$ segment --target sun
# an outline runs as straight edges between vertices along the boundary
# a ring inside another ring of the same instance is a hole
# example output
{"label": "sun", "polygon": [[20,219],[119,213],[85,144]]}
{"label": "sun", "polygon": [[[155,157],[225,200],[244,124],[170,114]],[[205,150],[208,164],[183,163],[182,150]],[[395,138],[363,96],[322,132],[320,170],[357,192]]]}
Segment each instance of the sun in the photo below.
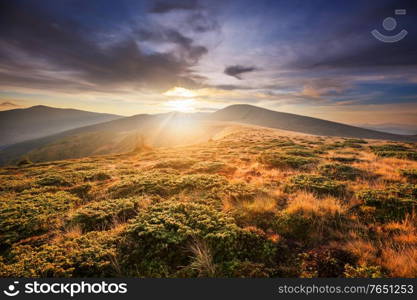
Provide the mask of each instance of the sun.
{"label": "sun", "polygon": [[191,90],[181,87],[174,87],[163,93],[162,95],[166,96],[169,100],[165,102],[165,105],[172,111],[186,112],[190,112],[194,111],[194,107],[196,102],[194,98],[197,96],[197,93]]}
{"label": "sun", "polygon": [[188,98],[192,98],[197,96],[198,95],[194,92],[188,89],[181,87],[175,87],[171,89],[162,94],[165,96],[175,97]]}
{"label": "sun", "polygon": [[170,110],[172,110],[182,112],[190,112],[194,111],[194,107],[195,101],[194,99],[182,99],[180,100],[171,100],[166,102],[166,106],[168,106]]}

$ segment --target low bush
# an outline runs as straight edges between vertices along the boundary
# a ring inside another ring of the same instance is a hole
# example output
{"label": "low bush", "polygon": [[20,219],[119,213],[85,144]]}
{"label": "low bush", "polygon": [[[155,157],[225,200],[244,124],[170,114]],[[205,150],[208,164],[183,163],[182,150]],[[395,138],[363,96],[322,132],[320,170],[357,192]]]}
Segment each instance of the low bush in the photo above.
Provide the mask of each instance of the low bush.
{"label": "low bush", "polygon": [[9,261],[3,265],[5,276],[10,277],[110,277],[114,277],[118,275],[117,270],[111,260],[117,255],[116,247],[119,237],[111,232],[91,232],[80,237],[72,238],[64,238],[60,243],[54,244],[45,244],[38,247],[27,245],[21,245],[13,247],[9,255]]}
{"label": "low bush", "polygon": [[112,177],[108,174],[104,172],[99,172],[95,173],[89,174],[84,177],[84,181],[102,181],[111,179]]}
{"label": "low bush", "polygon": [[365,264],[353,266],[349,264],[345,265],[344,277],[349,278],[382,278],[386,277],[386,275],[383,271],[381,266],[373,266],[363,265]]}
{"label": "low bush", "polygon": [[0,192],[15,192],[19,193],[31,188],[33,186],[32,185],[31,181],[26,180],[22,179],[16,179],[4,178],[5,177],[1,178]]}
{"label": "low bush", "polygon": [[182,169],[187,169],[194,165],[196,162],[195,160],[185,159],[170,159],[172,160],[167,160],[159,162],[153,166],[155,167],[153,168],[163,168]]}
{"label": "low bush", "polygon": [[66,192],[61,191],[56,193],[45,193],[34,195],[28,195],[0,200],[0,246],[10,245],[18,240],[43,233],[58,225],[63,213],[67,211],[76,204],[79,203],[80,199]]}
{"label": "low bush", "polygon": [[124,221],[136,215],[137,204],[137,200],[131,198],[126,199],[114,199],[95,202],[92,202],[83,206],[75,211],[70,217],[68,221],[69,225],[79,225],[83,231],[102,230],[109,229],[109,227],[118,221]]}
{"label": "low bush", "polygon": [[417,206],[417,185],[391,185],[385,190],[363,190],[356,193],[357,198],[363,201],[363,206],[373,208],[373,210],[367,209],[366,211],[369,215],[371,214],[377,220],[383,222],[394,220],[402,220],[408,214],[413,212]]}
{"label": "low bush", "polygon": [[[207,206],[188,202],[181,203],[168,201],[154,205],[143,211],[132,221],[126,232],[126,238],[122,250],[124,254],[124,265],[131,265],[131,271],[137,276],[162,277],[169,276],[174,276],[180,266],[186,266],[191,263],[189,255],[184,251],[195,238],[207,244],[212,254],[213,263],[221,267],[224,262],[231,261],[236,259],[262,263],[269,262],[275,254],[275,248],[273,243],[257,233],[241,229],[235,225],[232,218]],[[219,269],[220,275],[223,270]]]}
{"label": "low bush", "polygon": [[342,183],[335,181],[323,176],[315,175],[303,174],[299,174],[301,175],[296,175],[290,178],[290,180],[285,187],[285,192],[293,192],[299,190],[303,190],[311,192],[318,195],[325,195],[342,196],[346,193],[345,187]]}
{"label": "low bush", "polygon": [[132,196],[146,194],[164,196],[171,196],[180,192],[185,191],[200,190],[207,191],[216,188],[220,188],[226,186],[228,183],[224,177],[217,175],[185,175],[181,176],[156,172],[151,172],[146,174],[128,177],[121,182],[114,185],[109,188],[109,191],[113,198],[124,198]]}
{"label": "low bush", "polygon": [[411,151],[376,151],[374,152],[377,156],[382,157],[392,157],[400,159],[410,160],[417,161],[417,152]]}
{"label": "low bush", "polygon": [[67,191],[77,196],[85,202],[89,201],[91,197],[89,193],[92,188],[92,185],[87,183],[88,184],[82,184],[71,188]]}
{"label": "low bush", "polygon": [[373,152],[384,151],[407,151],[411,150],[407,147],[403,145],[399,144],[386,144],[382,145],[378,145],[370,146],[371,150],[375,151]]}
{"label": "low bush", "polygon": [[331,160],[343,163],[348,163],[359,162],[360,160],[354,157],[331,157],[330,160]]}
{"label": "low bush", "polygon": [[64,178],[58,175],[50,175],[43,177],[35,182],[37,184],[41,186],[69,186],[72,184],[69,182]]}
{"label": "low bush", "polygon": [[335,163],[337,164],[326,164],[319,167],[319,171],[321,175],[328,177],[332,179],[341,180],[355,180],[356,178],[364,175],[363,171],[357,168],[352,167],[347,165],[339,164]]}
{"label": "low bush", "polygon": [[386,144],[384,145],[372,146],[370,147],[374,154],[380,157],[392,157],[401,159],[412,160],[416,160],[417,162],[417,152],[403,145],[397,144]]}
{"label": "low bush", "polygon": [[286,153],[284,154],[294,156],[311,157],[316,157],[317,152],[313,151],[304,150],[296,149],[291,149],[284,152]]}
{"label": "low bush", "polygon": [[280,168],[304,169],[317,163],[317,160],[312,158],[307,157],[303,157],[291,155],[287,155],[278,153],[271,153],[265,152],[259,157],[259,161],[269,167]]}
{"label": "low bush", "polygon": [[231,174],[235,172],[236,171],[236,167],[231,166],[223,162],[219,161],[213,161],[211,162],[200,162],[194,165],[192,168],[191,172],[196,173],[210,173],[227,174]]}

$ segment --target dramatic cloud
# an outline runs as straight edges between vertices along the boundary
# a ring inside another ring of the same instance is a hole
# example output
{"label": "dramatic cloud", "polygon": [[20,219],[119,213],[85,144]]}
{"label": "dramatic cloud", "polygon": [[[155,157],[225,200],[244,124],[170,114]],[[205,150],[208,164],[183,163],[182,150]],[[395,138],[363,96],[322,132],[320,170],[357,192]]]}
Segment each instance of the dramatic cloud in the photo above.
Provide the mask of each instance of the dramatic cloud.
{"label": "dramatic cloud", "polygon": [[179,1],[157,1],[153,6],[150,11],[152,13],[166,13],[175,10],[194,10],[200,7],[199,6],[197,2],[198,1],[190,0],[183,0]]}
{"label": "dramatic cloud", "polygon": [[236,65],[232,65],[234,66],[229,66],[225,68],[224,73],[237,79],[242,80],[241,75],[245,73],[252,72],[256,70],[258,70],[254,67],[250,66],[251,67]]}
{"label": "dramatic cloud", "polygon": [[[62,20],[35,7],[22,7],[9,1],[6,5],[7,13],[2,16],[0,32],[0,81],[3,86],[30,86],[42,88],[77,90],[99,90],[122,89],[127,88],[164,90],[176,85],[194,87],[201,78],[192,72],[190,68],[197,63],[201,56],[207,53],[207,47],[195,44],[192,38],[187,37],[175,29],[155,25],[148,28],[144,25],[138,28],[134,23],[127,24],[123,31],[117,32],[118,38],[100,41],[100,32],[92,32],[86,31],[83,25],[70,19]],[[156,50],[146,49],[140,42],[151,41],[155,44]],[[169,44],[174,45],[158,51],[159,44]]]}
{"label": "dramatic cloud", "polygon": [[[0,98],[5,99],[22,99],[26,103],[53,105],[58,101],[60,106],[85,108],[109,112],[130,113],[162,111],[168,109],[164,102],[181,100],[182,95],[166,96],[166,92],[176,88],[186,89],[195,94],[192,104],[196,110],[214,109],[234,103],[250,103],[291,112],[312,115],[322,110],[342,119],[344,110],[353,106],[369,111],[372,105],[387,105],[408,104],[417,108],[417,33],[414,29],[417,15],[417,4],[415,0],[381,0],[376,3],[357,0],[347,1],[306,1],[302,7],[295,1],[239,0],[234,1],[184,0],[141,1],[79,0],[56,1],[16,0],[12,1],[0,0]],[[387,35],[393,35],[404,29],[409,32],[405,39],[397,43],[381,43],[370,34],[374,28]],[[397,19],[397,29],[390,31],[383,29],[382,22],[388,15]],[[406,15],[394,15],[397,8],[406,9]],[[361,115],[356,109],[351,115]]]}

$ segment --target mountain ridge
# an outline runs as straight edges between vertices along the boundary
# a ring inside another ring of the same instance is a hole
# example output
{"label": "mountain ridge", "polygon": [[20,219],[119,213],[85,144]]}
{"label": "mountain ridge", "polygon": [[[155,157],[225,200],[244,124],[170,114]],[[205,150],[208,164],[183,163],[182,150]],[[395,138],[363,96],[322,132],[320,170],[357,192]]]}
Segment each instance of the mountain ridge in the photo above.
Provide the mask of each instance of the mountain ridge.
{"label": "mountain ridge", "polygon": [[[100,123],[75,128],[50,135],[14,144],[0,150],[0,164],[10,163],[25,155],[32,157],[35,161],[52,160],[81,157],[98,154],[119,153],[133,150],[140,139],[145,139],[150,142],[152,146],[169,146],[202,141],[203,137],[208,140],[210,136],[204,133],[203,127],[210,132],[217,132],[220,127],[215,124],[221,122],[232,122],[259,126],[305,134],[324,136],[375,139],[398,141],[417,141],[417,135],[410,136],[391,134],[320,119],[293,114],[274,111],[259,107],[246,104],[236,104],[221,109],[213,113],[199,114],[175,112],[156,114],[139,114],[128,117],[123,117]],[[210,126],[204,122],[211,122]]]}
{"label": "mountain ridge", "polygon": [[3,111],[0,111],[0,147],[11,145],[28,140],[49,136],[61,132],[72,129],[99,123],[117,119],[122,117],[117,115],[92,112],[74,109],[62,108],[57,108],[41,105],[37,105],[27,108],[20,108]]}
{"label": "mountain ridge", "polygon": [[329,136],[349,137],[390,140],[399,141],[407,141],[414,140],[416,136],[410,135],[403,135],[393,134],[375,130],[367,129],[359,127],[321,119],[317,118],[288,113],[275,111],[247,104],[236,104],[228,106],[213,113],[212,118],[219,120],[235,121],[240,122],[267,127],[293,131],[310,134]]}

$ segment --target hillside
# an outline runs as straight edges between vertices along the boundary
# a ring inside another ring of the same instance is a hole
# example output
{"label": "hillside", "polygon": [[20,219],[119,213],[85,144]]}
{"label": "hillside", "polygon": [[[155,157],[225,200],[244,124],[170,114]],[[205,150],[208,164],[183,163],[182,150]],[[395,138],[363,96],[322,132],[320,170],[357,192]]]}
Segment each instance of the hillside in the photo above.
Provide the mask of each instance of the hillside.
{"label": "hillside", "polygon": [[224,127],[224,123],[235,123],[255,125],[283,130],[317,135],[380,139],[398,141],[413,141],[417,140],[416,136],[404,136],[380,132],[308,117],[272,111],[258,107],[247,105],[233,105],[210,114],[188,114],[184,113],[148,114],[142,114],[69,130],[42,138],[15,144],[0,151],[0,164],[14,163],[24,156],[35,162],[84,157],[92,155],[129,152],[144,143],[149,146],[155,147],[193,144],[204,141],[208,141],[213,135]]}
{"label": "hillside", "polygon": [[108,114],[97,113],[72,109],[62,109],[38,105],[29,108],[0,111],[0,149],[5,146],[18,143],[26,140],[30,140],[55,134],[64,131],[80,127],[112,120],[120,118],[120,116]]}
{"label": "hillside", "polygon": [[377,139],[399,141],[416,141],[416,136],[399,135],[376,131],[324,120],[298,115],[287,113],[273,111],[250,105],[240,105],[232,105],[213,113],[211,119],[227,121],[232,121],[257,125],[274,128],[324,136],[334,136],[358,138]]}
{"label": "hillside", "polygon": [[312,136],[254,126],[224,123],[208,141],[185,146],[149,148],[143,147],[128,153],[32,164],[28,163],[0,169],[0,277],[417,277],[417,221],[414,212],[417,205],[417,143],[387,143],[383,141]]}
{"label": "hillside", "polygon": [[222,122],[213,122],[202,120],[197,116],[191,114],[175,113],[151,115],[143,114],[119,119],[112,121],[66,131],[55,135],[16,144],[0,151],[0,164],[16,161],[20,157],[24,156],[34,161],[47,161],[52,160],[83,157],[92,155],[128,152],[145,145],[156,147],[191,144],[209,140],[211,136],[223,127]]}

